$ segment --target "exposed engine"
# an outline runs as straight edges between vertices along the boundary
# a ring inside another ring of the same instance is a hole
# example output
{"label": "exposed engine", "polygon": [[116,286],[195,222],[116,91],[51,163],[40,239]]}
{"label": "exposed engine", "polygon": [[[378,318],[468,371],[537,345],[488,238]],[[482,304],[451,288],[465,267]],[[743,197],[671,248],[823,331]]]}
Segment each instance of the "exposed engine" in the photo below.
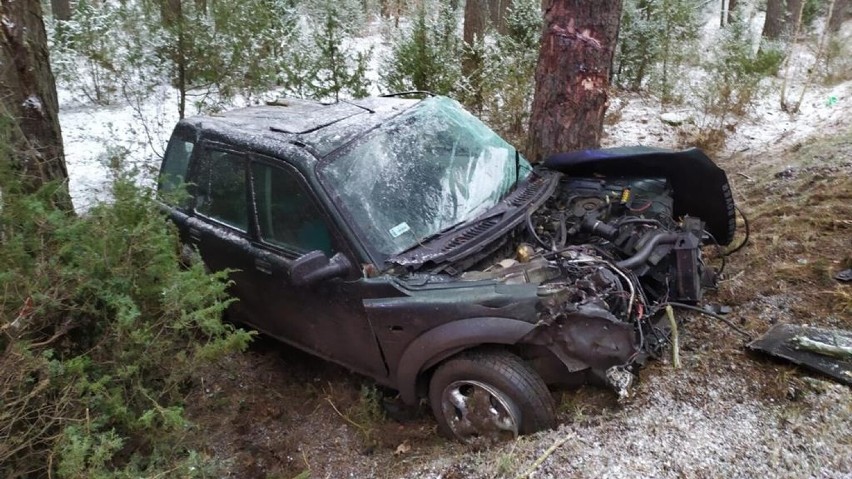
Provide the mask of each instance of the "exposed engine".
{"label": "exposed engine", "polygon": [[672,191],[666,178],[619,179],[565,178],[556,195],[529,218],[528,230],[538,246],[554,251],[569,250],[571,245],[582,245],[593,248],[599,257],[610,262],[618,269],[641,283],[641,290],[653,301],[667,300],[692,303],[700,301],[703,287],[710,286],[714,283],[713,273],[702,262],[700,247],[710,237],[705,234],[703,222],[698,218],[685,217],[677,220],[673,217]]}
{"label": "exposed engine", "polygon": [[[699,303],[704,288],[713,286],[716,274],[702,262],[701,246],[713,240],[704,230],[702,220],[693,217],[673,218],[673,204],[671,188],[665,178],[617,179],[563,178],[557,193],[536,211],[528,215],[522,241],[511,253],[514,257],[495,257],[485,270],[465,273],[464,278],[500,277],[507,283],[517,281],[542,283],[544,288],[553,288],[566,281],[575,285],[577,295],[602,298],[608,310],[626,319],[648,304],[669,301]],[[587,302],[580,297],[571,302]],[[612,300],[611,295],[619,297],[618,301]]]}
{"label": "exposed engine", "polygon": [[653,321],[667,302],[694,303],[700,301],[703,289],[714,284],[715,272],[703,263],[701,246],[712,241],[699,217],[674,218],[671,186],[665,178],[615,179],[562,177],[557,193],[529,216],[513,257],[500,260],[483,271],[470,271],[462,275],[463,279],[495,278],[507,284],[520,283],[538,283],[540,327],[525,342],[548,347],[571,370],[591,369],[621,392],[626,391],[624,368],[658,352],[667,340],[666,331]]}

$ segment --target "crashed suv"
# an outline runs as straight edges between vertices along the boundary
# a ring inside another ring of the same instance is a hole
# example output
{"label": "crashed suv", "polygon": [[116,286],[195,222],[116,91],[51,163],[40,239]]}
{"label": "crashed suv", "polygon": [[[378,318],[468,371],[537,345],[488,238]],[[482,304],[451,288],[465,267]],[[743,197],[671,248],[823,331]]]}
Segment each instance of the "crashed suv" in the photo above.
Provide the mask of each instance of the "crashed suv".
{"label": "crashed suv", "polygon": [[383,97],[331,104],[294,100],[181,120],[174,130],[161,169],[159,189],[171,219],[178,225],[187,260],[197,252],[210,270],[230,269],[234,302],[229,316],[293,346],[342,365],[396,391],[404,404],[415,405],[427,398],[442,434],[464,441],[512,437],[555,425],[554,403],[548,387],[596,380],[624,392],[639,365],[659,352],[669,339],[659,310],[671,302],[696,304],[715,273],[702,259],[702,246],[729,244],[735,231],[734,207],[725,173],[698,150],[675,152],[645,148],[593,150],[555,155],[540,166],[531,166],[518,151],[451,99],[433,96],[422,99]]}

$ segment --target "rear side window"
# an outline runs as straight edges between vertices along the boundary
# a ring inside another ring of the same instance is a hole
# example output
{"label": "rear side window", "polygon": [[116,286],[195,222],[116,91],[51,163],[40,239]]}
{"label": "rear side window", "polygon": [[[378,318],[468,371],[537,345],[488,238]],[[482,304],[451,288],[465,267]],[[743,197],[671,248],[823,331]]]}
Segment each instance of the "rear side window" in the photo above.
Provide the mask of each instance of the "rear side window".
{"label": "rear side window", "polygon": [[243,156],[235,153],[218,150],[205,150],[201,159],[196,180],[195,195],[196,200],[195,211],[200,214],[246,232],[248,230],[247,195],[245,167],[245,160]]}
{"label": "rear side window", "polygon": [[160,174],[159,183],[159,193],[168,201],[179,192],[177,190],[185,184],[186,177],[190,158],[194,147],[194,143],[190,141],[176,137],[173,137],[168,144]]}
{"label": "rear side window", "polygon": [[282,169],[259,163],[252,163],[252,173],[259,224],[262,238],[264,242],[299,253],[320,250],[332,256],[331,236],[323,218],[299,180],[294,174]]}

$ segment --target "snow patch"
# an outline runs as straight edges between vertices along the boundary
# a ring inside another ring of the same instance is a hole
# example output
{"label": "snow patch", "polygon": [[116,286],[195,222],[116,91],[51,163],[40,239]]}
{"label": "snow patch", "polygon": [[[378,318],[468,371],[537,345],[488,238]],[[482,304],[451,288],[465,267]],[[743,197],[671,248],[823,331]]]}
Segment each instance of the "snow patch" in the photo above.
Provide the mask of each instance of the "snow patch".
{"label": "snow patch", "polygon": [[41,100],[36,94],[32,94],[23,102],[22,106],[30,109],[34,109],[43,115],[44,113],[43,105]]}
{"label": "snow patch", "polygon": [[15,28],[16,24],[10,19],[5,15],[4,14],[1,18],[0,16],[0,22],[7,30],[11,30]]}

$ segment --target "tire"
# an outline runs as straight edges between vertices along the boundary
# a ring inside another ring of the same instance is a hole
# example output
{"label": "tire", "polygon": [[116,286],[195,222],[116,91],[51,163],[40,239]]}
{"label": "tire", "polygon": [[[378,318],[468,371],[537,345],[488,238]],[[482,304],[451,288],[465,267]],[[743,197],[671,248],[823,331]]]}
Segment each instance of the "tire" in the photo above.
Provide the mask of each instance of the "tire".
{"label": "tire", "polygon": [[468,443],[476,441],[496,442],[554,427],[555,423],[555,406],[552,396],[541,377],[519,357],[507,351],[497,350],[465,352],[449,359],[439,366],[431,378],[429,389],[429,401],[438,424],[438,430],[442,435]]}

